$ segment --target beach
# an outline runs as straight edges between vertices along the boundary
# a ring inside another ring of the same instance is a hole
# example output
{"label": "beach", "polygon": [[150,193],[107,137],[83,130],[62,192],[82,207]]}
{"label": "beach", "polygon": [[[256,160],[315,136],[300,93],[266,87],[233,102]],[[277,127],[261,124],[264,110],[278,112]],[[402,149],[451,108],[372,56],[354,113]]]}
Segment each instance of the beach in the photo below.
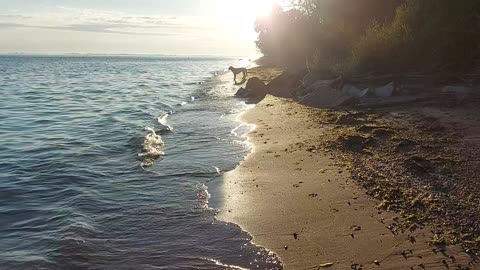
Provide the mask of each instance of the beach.
{"label": "beach", "polygon": [[254,243],[274,252],[281,258],[285,269],[445,269],[475,269],[472,259],[460,246],[454,244],[438,246],[433,240],[434,230],[429,225],[407,229],[399,225],[404,218],[400,213],[379,207],[380,200],[367,195],[368,191],[353,180],[350,167],[339,160],[334,151],[324,147],[332,131],[341,133],[342,129],[328,123],[325,118],[325,110],[310,108],[290,100],[269,96],[241,116],[241,120],[256,127],[247,136],[253,150],[236,169],[225,174],[221,189],[224,199],[217,218],[223,221],[236,223],[253,236]]}

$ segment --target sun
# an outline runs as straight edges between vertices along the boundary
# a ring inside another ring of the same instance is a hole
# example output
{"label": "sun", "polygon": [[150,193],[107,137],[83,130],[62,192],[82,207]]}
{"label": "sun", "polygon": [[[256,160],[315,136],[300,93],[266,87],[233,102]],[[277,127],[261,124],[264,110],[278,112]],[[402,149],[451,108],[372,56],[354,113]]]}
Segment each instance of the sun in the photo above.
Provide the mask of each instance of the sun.
{"label": "sun", "polygon": [[229,31],[238,35],[245,36],[250,36],[255,35],[254,24],[257,17],[268,15],[274,5],[281,2],[278,0],[247,0],[237,1],[223,0],[215,7],[215,13],[221,17],[222,24]]}
{"label": "sun", "polygon": [[271,10],[274,5],[278,3],[278,1],[276,0],[248,0],[246,1],[244,0],[245,6],[246,9],[251,10],[248,12],[252,13],[250,15],[255,17],[260,16],[266,16]]}

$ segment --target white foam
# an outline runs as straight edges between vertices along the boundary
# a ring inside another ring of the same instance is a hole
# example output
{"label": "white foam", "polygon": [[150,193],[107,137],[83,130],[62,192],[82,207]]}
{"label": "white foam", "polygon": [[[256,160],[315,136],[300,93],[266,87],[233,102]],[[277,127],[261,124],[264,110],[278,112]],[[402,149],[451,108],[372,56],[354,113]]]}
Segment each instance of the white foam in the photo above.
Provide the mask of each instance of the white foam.
{"label": "white foam", "polygon": [[227,268],[227,269],[242,270],[249,270],[246,268],[240,267],[240,266],[225,264],[217,260],[211,259],[206,258],[206,260],[211,261],[209,262],[215,263],[215,265]]}
{"label": "white foam", "polygon": [[167,117],[173,112],[169,112],[165,113],[162,113],[157,119],[158,123],[162,125],[167,131],[172,131],[173,129],[174,128],[167,124]]}
{"label": "white foam", "polygon": [[144,129],[151,132],[146,136],[142,145],[142,152],[137,155],[142,159],[141,167],[147,167],[152,166],[156,160],[165,154],[163,150],[164,150],[164,143],[160,135],[157,135],[155,131],[151,127],[147,127]]}

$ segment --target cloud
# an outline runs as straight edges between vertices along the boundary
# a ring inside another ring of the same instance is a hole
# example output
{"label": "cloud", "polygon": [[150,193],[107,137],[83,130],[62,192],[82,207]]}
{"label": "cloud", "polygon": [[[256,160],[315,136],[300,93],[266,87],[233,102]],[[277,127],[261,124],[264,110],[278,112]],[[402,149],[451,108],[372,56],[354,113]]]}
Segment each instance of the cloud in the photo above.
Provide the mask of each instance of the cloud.
{"label": "cloud", "polygon": [[25,28],[44,29],[53,30],[76,31],[84,32],[103,33],[117,34],[138,35],[149,35],[170,36],[177,35],[173,33],[148,32],[123,31],[119,30],[112,30],[115,29],[119,29],[131,27],[135,27],[126,25],[121,26],[117,25],[118,26],[95,24],[82,24],[63,26],[49,26],[33,25],[14,23],[0,23],[0,28]]}
{"label": "cloud", "polygon": [[27,28],[57,30],[116,34],[135,35],[152,35],[169,36],[187,34],[194,34],[197,30],[209,31],[213,31],[214,27],[200,23],[193,18],[184,17],[132,15],[119,12],[87,9],[76,9],[61,7],[57,7],[45,13],[32,15],[16,14],[0,14],[0,29],[5,28]]}

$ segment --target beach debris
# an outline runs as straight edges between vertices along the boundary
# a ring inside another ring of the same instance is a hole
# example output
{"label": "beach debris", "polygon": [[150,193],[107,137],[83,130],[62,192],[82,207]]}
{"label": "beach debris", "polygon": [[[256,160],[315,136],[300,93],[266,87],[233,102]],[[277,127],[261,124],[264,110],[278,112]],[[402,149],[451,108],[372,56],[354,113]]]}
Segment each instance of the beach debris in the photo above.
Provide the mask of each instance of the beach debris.
{"label": "beach debris", "polygon": [[296,241],[298,238],[298,234],[297,233],[293,233],[293,236]]}
{"label": "beach debris", "polygon": [[444,237],[443,237],[438,234],[434,234],[430,242],[431,245],[438,247],[442,247],[446,245],[447,243]]}
{"label": "beach debris", "polygon": [[317,269],[324,268],[328,268],[333,266],[335,264],[331,263],[322,263],[324,264],[320,264]]}
{"label": "beach debris", "polygon": [[374,264],[378,266],[380,266],[380,261],[376,260],[374,260],[373,263]]}
{"label": "beach debris", "polygon": [[415,156],[407,158],[404,162],[404,166],[410,171],[416,174],[424,174],[433,172],[434,168],[432,163],[428,160],[422,157],[416,156]]}
{"label": "beach debris", "polygon": [[412,151],[416,144],[417,143],[413,141],[408,139],[400,139],[400,140],[395,147],[395,151],[398,152],[407,152]]}
{"label": "beach debris", "polygon": [[287,250],[288,250],[288,246],[284,246],[284,249]]}
{"label": "beach debris", "polygon": [[308,195],[310,196],[309,197],[313,198],[318,197],[318,194],[316,193],[312,193]]}
{"label": "beach debris", "polygon": [[362,229],[361,226],[356,225],[352,225],[350,228],[351,229],[354,231],[360,231]]}
{"label": "beach debris", "polygon": [[399,105],[421,101],[429,100],[430,98],[426,97],[420,98],[421,97],[411,96],[392,96],[388,97],[367,97],[360,99],[360,100],[356,106],[360,108],[376,108],[392,106]]}
{"label": "beach debris", "polygon": [[358,135],[349,135],[345,136],[338,137],[338,141],[342,147],[343,148],[350,151],[355,152],[363,152],[363,151],[367,146],[372,144],[375,140],[372,138],[366,137]]}
{"label": "beach debris", "polygon": [[396,133],[393,130],[384,128],[373,129],[373,136],[377,138],[384,139],[386,139],[391,137]]}
{"label": "beach debris", "polygon": [[351,264],[351,269],[354,270],[363,270],[363,265],[355,263],[353,264]]}
{"label": "beach debris", "polygon": [[350,113],[340,114],[336,116],[335,124],[340,125],[356,125],[362,123],[363,121],[358,118],[364,116],[364,114],[360,112],[357,113]]}
{"label": "beach debris", "polygon": [[409,235],[408,238],[409,236],[409,242],[414,243],[416,242],[416,240],[414,236]]}

